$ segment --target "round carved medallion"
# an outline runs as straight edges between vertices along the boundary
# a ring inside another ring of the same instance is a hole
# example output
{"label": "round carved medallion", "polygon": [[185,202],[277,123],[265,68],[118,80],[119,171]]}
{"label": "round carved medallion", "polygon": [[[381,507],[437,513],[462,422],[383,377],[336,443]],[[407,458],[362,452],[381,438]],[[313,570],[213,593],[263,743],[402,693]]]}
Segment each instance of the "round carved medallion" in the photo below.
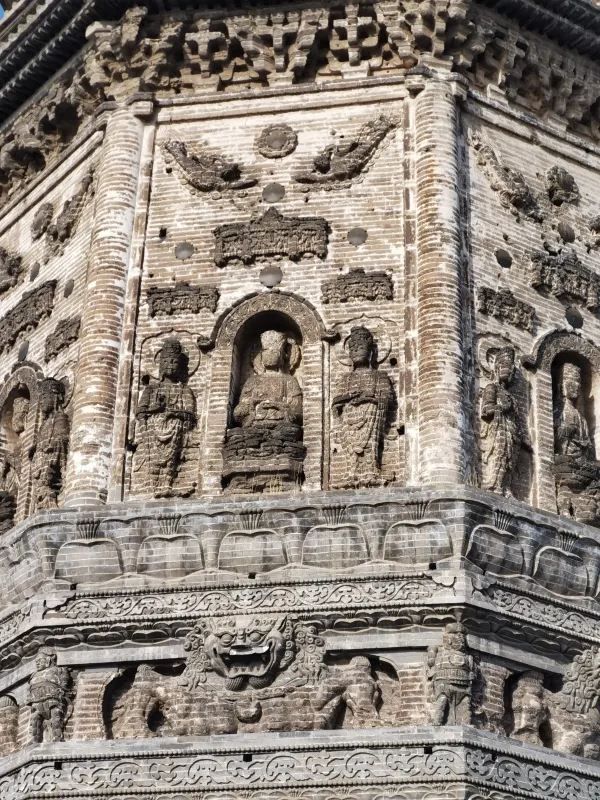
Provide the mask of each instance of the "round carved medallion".
{"label": "round carved medallion", "polygon": [[290,154],[296,149],[298,141],[296,132],[289,126],[284,124],[277,124],[269,126],[262,130],[256,142],[257,148],[260,154],[267,158],[282,158]]}

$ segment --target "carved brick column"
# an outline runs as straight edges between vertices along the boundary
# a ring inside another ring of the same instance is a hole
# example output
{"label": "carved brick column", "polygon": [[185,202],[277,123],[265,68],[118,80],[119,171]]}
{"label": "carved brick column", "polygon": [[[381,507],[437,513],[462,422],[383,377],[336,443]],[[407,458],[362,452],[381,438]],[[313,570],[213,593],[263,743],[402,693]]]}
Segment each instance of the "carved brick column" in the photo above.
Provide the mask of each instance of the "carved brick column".
{"label": "carved brick column", "polygon": [[144,126],[133,107],[115,110],[108,120],[97,177],[95,218],[92,234],[86,295],[82,318],[80,359],[73,403],[72,435],[65,500],[65,505],[90,505],[106,500],[115,418],[116,391],[124,312],[126,279],[128,270]]}
{"label": "carved brick column", "polygon": [[462,483],[464,471],[464,431],[468,417],[463,402],[463,342],[461,318],[463,302],[462,281],[463,268],[459,188],[458,113],[454,87],[450,82],[430,79],[413,104],[416,170],[416,212],[418,339],[418,468],[417,483]]}

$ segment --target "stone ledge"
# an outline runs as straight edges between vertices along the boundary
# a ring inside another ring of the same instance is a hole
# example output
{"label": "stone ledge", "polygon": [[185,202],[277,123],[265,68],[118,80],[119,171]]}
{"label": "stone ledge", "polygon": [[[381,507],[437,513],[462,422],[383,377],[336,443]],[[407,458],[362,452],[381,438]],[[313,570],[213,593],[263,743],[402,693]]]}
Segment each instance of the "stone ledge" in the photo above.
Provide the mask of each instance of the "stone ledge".
{"label": "stone ledge", "polygon": [[170,506],[159,503],[131,503],[110,505],[93,511],[65,510],[36,515],[0,539],[0,596],[5,604],[18,603],[40,591],[82,590],[123,594],[158,591],[187,586],[208,589],[245,584],[258,587],[306,581],[403,575],[408,577],[432,570],[445,571],[470,562],[474,571],[491,575],[518,590],[573,603],[582,611],[598,609],[600,589],[600,531],[586,525],[531,509],[525,504],[473,489],[442,488],[426,490],[398,489],[307,493],[250,501],[245,498],[208,501],[177,501]]}
{"label": "stone ledge", "polygon": [[408,786],[412,784],[476,782],[483,788],[508,790],[518,796],[585,800],[597,796],[600,785],[600,767],[584,759],[557,755],[536,747],[508,743],[492,735],[466,728],[440,728],[420,727],[403,730],[381,728],[368,731],[336,731],[295,734],[247,734],[234,737],[212,737],[209,745],[181,739],[157,741],[81,742],[38,746],[0,760],[0,790],[3,800],[24,800],[42,790],[45,798],[76,796],[80,792],[91,798],[106,796],[108,792],[127,789],[128,796],[141,796],[148,792],[207,790],[289,789],[313,786],[370,786],[378,784]]}

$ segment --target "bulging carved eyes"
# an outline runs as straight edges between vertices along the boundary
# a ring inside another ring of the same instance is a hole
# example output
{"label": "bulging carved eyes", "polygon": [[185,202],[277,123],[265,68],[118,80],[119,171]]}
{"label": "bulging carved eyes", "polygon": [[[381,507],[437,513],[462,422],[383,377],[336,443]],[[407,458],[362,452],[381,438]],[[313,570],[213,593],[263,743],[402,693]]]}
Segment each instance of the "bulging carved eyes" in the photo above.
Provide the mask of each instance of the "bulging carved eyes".
{"label": "bulging carved eyes", "polygon": [[253,631],[248,634],[248,640],[254,643],[261,641],[264,638],[265,634],[260,631]]}
{"label": "bulging carved eyes", "polygon": [[233,634],[229,633],[222,633],[219,637],[222,644],[226,645],[230,645],[233,643],[234,639],[235,638]]}

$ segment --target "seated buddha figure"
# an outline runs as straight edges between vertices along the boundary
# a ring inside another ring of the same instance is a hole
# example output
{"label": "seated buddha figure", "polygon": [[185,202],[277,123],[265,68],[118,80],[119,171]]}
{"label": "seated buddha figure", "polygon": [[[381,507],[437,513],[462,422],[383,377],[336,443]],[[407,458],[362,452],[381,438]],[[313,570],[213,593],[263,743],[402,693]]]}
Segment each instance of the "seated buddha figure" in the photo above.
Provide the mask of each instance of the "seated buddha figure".
{"label": "seated buddha figure", "polygon": [[297,346],[287,334],[274,330],[267,330],[260,335],[260,349],[253,363],[253,373],[245,381],[232,414],[232,424],[227,431],[223,453],[224,463],[223,484],[231,491],[246,492],[282,491],[296,487],[301,483],[303,475],[302,469],[305,453],[302,441],[303,401],[302,391],[297,379],[291,374],[290,350]]}

